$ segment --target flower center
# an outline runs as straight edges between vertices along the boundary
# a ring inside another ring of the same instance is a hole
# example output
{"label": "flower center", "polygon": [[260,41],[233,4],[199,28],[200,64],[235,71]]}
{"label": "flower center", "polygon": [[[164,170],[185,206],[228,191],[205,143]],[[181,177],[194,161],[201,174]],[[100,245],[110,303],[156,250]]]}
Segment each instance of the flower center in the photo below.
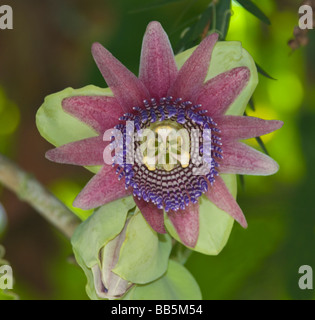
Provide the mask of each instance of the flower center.
{"label": "flower center", "polygon": [[219,129],[211,117],[207,116],[205,110],[200,110],[201,105],[194,105],[189,101],[168,97],[162,99],[158,102],[154,99],[144,101],[142,107],[134,107],[134,112],[126,114],[119,119],[123,122],[115,127],[120,134],[113,137],[112,146],[115,147],[114,166],[118,166],[116,170],[120,180],[124,175],[126,188],[132,187],[134,196],[154,203],[157,207],[166,211],[184,209],[190,202],[195,203],[202,194],[208,190],[208,181],[212,186],[218,173],[219,162],[222,158],[222,146]]}
{"label": "flower center", "polygon": [[190,155],[190,138],[186,129],[177,122],[165,120],[161,122],[156,122],[150,125],[148,129],[148,135],[145,142],[141,146],[145,151],[143,162],[147,168],[151,171],[158,169],[167,171],[171,171],[179,166],[186,167],[189,165]]}

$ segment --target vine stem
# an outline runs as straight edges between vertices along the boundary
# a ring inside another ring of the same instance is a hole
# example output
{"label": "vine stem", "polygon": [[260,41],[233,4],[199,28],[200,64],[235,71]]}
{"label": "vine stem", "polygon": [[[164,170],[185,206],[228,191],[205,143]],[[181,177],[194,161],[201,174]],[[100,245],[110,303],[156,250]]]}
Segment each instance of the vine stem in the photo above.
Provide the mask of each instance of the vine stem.
{"label": "vine stem", "polygon": [[70,239],[76,227],[79,225],[80,221],[70,210],[44,187],[43,187],[39,181],[35,179],[32,175],[24,171],[13,162],[1,154],[0,155],[0,183],[15,193],[22,200],[28,203],[50,223],[62,232],[66,236]]}

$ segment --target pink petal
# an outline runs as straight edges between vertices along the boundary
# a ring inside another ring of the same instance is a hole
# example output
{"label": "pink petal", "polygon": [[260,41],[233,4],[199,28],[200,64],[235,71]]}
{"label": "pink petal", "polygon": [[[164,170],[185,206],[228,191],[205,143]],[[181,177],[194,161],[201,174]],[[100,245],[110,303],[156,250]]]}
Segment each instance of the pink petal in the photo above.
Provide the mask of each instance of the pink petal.
{"label": "pink petal", "polygon": [[65,111],[69,113],[96,130],[99,133],[103,133],[107,130],[112,128],[119,123],[119,119],[124,113],[120,105],[116,99],[112,97],[102,96],[77,96],[73,97],[67,98],[62,101],[62,106]]}
{"label": "pink petal", "polygon": [[214,33],[205,38],[196,49],[184,64],[180,70],[176,79],[174,83],[167,94],[176,98],[181,98],[185,100],[190,100],[195,92],[199,90],[203,84],[208,71],[209,66],[213,49],[218,39],[218,34]]}
{"label": "pink petal", "polygon": [[215,181],[212,187],[210,187],[206,194],[210,201],[214,203],[218,208],[224,211],[234,218],[243,228],[247,228],[247,223],[244,215],[241,209],[227,188],[222,178],[218,176]]}
{"label": "pink petal", "polygon": [[54,149],[49,150],[46,154],[46,158],[53,162],[69,164],[86,166],[95,165],[104,165],[103,154],[105,147],[110,143],[107,141],[103,141],[102,136],[98,136],[96,137],[89,138],[82,140],[73,142]]}
{"label": "pink petal", "polygon": [[202,104],[202,108],[208,111],[211,116],[220,114],[224,114],[230,105],[231,105],[247,84],[250,77],[250,70],[246,67],[238,67],[221,74],[220,74],[206,82],[206,83],[200,90],[196,95],[196,101],[198,104]]}
{"label": "pink petal", "polygon": [[140,80],[112,55],[111,53],[98,43],[94,43],[92,47],[92,53],[96,63],[104,78],[108,85],[114,93],[115,97],[119,102],[124,112],[132,112],[132,107],[142,105],[143,100],[149,98],[149,94],[147,90],[141,80]]}
{"label": "pink petal", "polygon": [[158,209],[156,205],[155,205],[151,202],[147,202],[142,199],[139,200],[137,197],[134,197],[134,200],[137,206],[148,223],[156,232],[164,234],[166,231],[164,225],[164,216],[163,211],[162,209]]}
{"label": "pink petal", "polygon": [[143,82],[149,91],[151,96],[157,99],[159,99],[167,95],[168,90],[174,81],[178,73],[172,48],[167,35],[159,22],[151,22],[148,26],[143,40],[141,58],[139,77]]}
{"label": "pink petal", "polygon": [[186,209],[182,210],[174,211],[170,210],[168,213],[168,217],[174,226],[182,242],[187,246],[193,248],[196,246],[199,234],[199,205],[197,202],[196,204],[190,203]]}
{"label": "pink petal", "polygon": [[267,134],[276,130],[282,127],[283,123],[282,121],[274,120],[264,120],[259,118],[243,116],[224,116],[217,118],[216,116],[215,121],[218,125],[218,127],[221,131],[222,137],[229,139],[247,139]]}
{"label": "pink petal", "polygon": [[103,205],[114,200],[125,197],[132,194],[132,189],[130,188],[126,190],[125,188],[125,184],[123,180],[119,181],[118,176],[115,169],[111,166],[105,165],[87,184],[74,201],[73,206],[86,210],[95,208]]}
{"label": "pink petal", "polygon": [[279,168],[278,164],[270,157],[242,143],[238,142],[223,142],[223,159],[220,163],[219,171],[222,173],[245,174],[250,175],[269,175],[273,174],[277,172]]}

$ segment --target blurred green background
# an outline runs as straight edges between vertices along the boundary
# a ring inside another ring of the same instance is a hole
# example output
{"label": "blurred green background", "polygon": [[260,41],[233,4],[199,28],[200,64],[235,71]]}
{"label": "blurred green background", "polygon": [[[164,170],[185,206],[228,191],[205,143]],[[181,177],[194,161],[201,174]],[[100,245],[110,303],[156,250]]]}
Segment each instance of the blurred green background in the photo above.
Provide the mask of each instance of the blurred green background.
{"label": "blurred green background", "polygon": [[[315,271],[315,212],[313,202],[315,186],[315,107],[315,34],[310,30],[308,45],[293,52],[288,45],[298,21],[298,9],[301,4],[298,0],[253,0],[271,20],[271,26],[262,22],[236,3],[232,2],[232,14],[227,39],[240,41],[259,65],[277,80],[272,80],[260,75],[260,82],[254,94],[255,112],[248,107],[248,115],[271,119],[282,119],[285,124],[280,131],[261,138],[271,156],[280,163],[280,171],[272,177],[245,177],[245,185],[239,187],[238,200],[248,220],[249,228],[245,231],[236,223],[227,245],[219,255],[214,257],[193,253],[186,265],[200,285],[204,299],[315,299],[315,290],[301,290],[298,285],[299,275],[298,270],[301,265],[311,265]],[[169,35],[173,47],[178,46],[180,33],[199,15],[206,10],[210,1],[200,0],[165,1],[115,0],[42,0],[7,0],[6,4],[11,5],[14,13],[14,30],[0,30],[0,151],[15,161],[24,169],[33,174],[70,207],[74,198],[90,177],[90,173],[82,168],[55,164],[45,159],[43,154],[51,147],[39,134],[35,125],[35,115],[45,96],[70,86],[76,88],[91,84],[105,87],[104,82],[93,61],[90,51],[91,44],[96,41],[101,42],[106,47],[133,72],[137,73],[142,39],[147,24],[152,20],[159,20]],[[0,228],[0,242],[6,249],[6,259],[12,264],[15,280],[14,291],[22,299],[87,299],[84,288],[86,280],[82,272],[73,262],[70,244],[29,206],[21,202],[15,195],[0,187],[0,201],[6,210],[6,217],[0,215],[0,221],[8,220],[4,231]],[[146,8],[157,2],[165,5]],[[257,142],[252,139],[251,144],[259,149]]]}

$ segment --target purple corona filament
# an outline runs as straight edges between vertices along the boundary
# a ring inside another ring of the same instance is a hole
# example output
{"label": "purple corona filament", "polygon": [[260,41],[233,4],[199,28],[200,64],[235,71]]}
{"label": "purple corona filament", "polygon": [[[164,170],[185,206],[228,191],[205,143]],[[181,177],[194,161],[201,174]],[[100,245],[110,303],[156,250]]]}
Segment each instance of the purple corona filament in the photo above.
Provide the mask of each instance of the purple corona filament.
{"label": "purple corona filament", "polygon": [[[190,202],[196,203],[198,198],[209,189],[207,179],[211,185],[215,182],[215,178],[218,174],[219,162],[223,157],[222,144],[220,136],[220,131],[216,124],[211,117],[205,115],[207,111],[199,110],[202,105],[193,105],[191,101],[182,101],[182,98],[165,97],[158,102],[154,99],[148,100],[144,100],[142,107],[137,106],[133,108],[134,112],[125,114],[119,119],[124,122],[134,121],[134,133],[140,132],[144,129],[149,128],[152,123],[164,121],[165,120],[180,124],[190,134],[193,129],[199,129],[199,139],[198,158],[203,160],[195,162],[191,159],[197,157],[191,157],[188,166],[184,167],[179,165],[170,171],[166,171],[158,168],[154,170],[149,170],[147,166],[140,161],[136,161],[132,164],[127,163],[127,153],[133,146],[135,151],[140,145],[139,141],[130,139],[130,132],[126,133],[126,124],[120,124],[114,127],[122,132],[121,138],[123,141],[112,140],[112,147],[119,146],[118,152],[115,155],[114,165],[117,165],[117,172],[119,180],[124,176],[126,189],[130,186],[132,187],[134,196],[145,201],[154,203],[157,207],[166,211],[184,209]],[[193,169],[197,169],[206,165],[207,172],[200,175],[193,174]]]}

